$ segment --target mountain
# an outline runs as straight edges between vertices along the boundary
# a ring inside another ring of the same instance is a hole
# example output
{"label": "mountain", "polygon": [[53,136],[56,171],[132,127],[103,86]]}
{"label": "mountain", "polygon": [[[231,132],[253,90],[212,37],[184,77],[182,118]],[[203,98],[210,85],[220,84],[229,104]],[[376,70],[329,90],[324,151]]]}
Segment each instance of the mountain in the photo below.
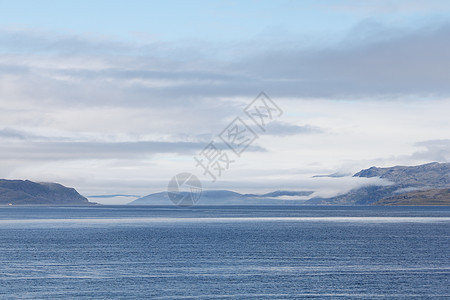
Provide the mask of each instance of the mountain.
{"label": "mountain", "polygon": [[384,168],[371,167],[360,171],[352,176],[355,177],[364,177],[366,178],[377,177],[388,180],[393,184],[386,186],[366,186],[349,191],[348,193],[329,198],[314,198],[308,201],[307,204],[330,204],[353,205],[362,205],[379,204],[388,203],[379,200],[388,199],[392,199],[393,203],[395,199],[400,199],[401,195],[411,193],[411,200],[413,194],[418,197],[432,194],[422,193],[421,195],[418,191],[424,191],[432,189],[441,189],[450,187],[450,163],[440,163],[435,162],[417,166],[399,166]]}
{"label": "mountain", "polygon": [[[305,200],[283,200],[283,198],[279,199],[279,197],[287,196],[291,198],[307,196],[313,193],[310,191],[277,191],[265,194],[242,194],[226,190],[207,190],[202,192],[201,198],[197,204],[202,205],[282,205],[303,204]],[[168,196],[167,192],[158,192],[132,201],[129,205],[171,205],[172,203]]]}
{"label": "mountain", "polygon": [[66,187],[60,184],[54,183],[38,183],[27,180],[10,180],[0,179],[0,205],[33,205],[37,204],[42,205],[86,205],[93,204],[84,197],[79,194],[75,189]]}

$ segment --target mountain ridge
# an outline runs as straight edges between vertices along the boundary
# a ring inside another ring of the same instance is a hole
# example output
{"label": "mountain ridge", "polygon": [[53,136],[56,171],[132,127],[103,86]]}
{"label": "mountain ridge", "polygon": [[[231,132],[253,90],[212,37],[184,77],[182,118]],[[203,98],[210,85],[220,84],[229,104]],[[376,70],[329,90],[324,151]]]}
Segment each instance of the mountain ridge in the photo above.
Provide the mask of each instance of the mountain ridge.
{"label": "mountain ridge", "polygon": [[307,204],[324,204],[328,205],[332,204],[351,205],[371,205],[375,203],[382,205],[382,199],[392,198],[392,201],[398,195],[414,191],[424,191],[432,189],[442,189],[450,187],[450,163],[443,163],[434,162],[415,166],[399,166],[379,168],[380,167],[371,167],[360,171],[354,174],[353,177],[363,177],[367,178],[378,177],[382,179],[388,180],[393,184],[385,186],[373,185],[360,187],[343,194],[328,198],[314,198],[307,201]]}

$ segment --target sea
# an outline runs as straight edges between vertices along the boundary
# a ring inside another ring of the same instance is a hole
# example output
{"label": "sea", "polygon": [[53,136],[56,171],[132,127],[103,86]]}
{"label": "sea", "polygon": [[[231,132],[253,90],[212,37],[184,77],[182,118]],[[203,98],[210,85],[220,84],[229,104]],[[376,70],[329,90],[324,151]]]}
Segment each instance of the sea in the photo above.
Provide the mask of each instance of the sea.
{"label": "sea", "polygon": [[0,207],[0,299],[450,299],[450,207],[306,206],[196,206],[190,207],[160,206],[20,207]]}

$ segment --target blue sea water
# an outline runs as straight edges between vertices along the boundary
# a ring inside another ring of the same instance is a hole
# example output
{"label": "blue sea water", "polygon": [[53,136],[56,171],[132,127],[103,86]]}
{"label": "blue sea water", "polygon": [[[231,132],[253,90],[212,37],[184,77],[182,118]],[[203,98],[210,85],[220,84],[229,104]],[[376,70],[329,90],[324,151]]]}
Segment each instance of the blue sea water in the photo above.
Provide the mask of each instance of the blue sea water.
{"label": "blue sea water", "polygon": [[98,206],[90,207],[0,207],[0,299],[59,299],[82,298],[107,299],[302,299],[306,298],[331,299],[397,299],[450,298],[450,207],[314,207],[310,206],[258,207],[189,207]]}

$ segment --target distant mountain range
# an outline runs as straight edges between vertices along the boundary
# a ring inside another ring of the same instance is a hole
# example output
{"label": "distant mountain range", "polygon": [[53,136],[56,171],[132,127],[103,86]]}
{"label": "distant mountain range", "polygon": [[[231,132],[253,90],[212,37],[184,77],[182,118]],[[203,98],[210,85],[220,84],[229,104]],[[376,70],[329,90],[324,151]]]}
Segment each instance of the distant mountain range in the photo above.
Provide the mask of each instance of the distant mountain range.
{"label": "distant mountain range", "polygon": [[445,192],[450,186],[450,163],[439,163],[435,162],[417,166],[399,166],[384,168],[373,167],[361,171],[353,175],[353,177],[367,177],[365,178],[377,177],[388,180],[393,184],[385,186],[366,186],[356,189],[344,194],[329,198],[313,198],[305,203],[310,204],[366,205],[437,205],[431,195],[439,195],[439,201],[440,205],[450,205],[450,196]]}
{"label": "distant mountain range", "polygon": [[[388,180],[391,184],[383,186],[376,185],[364,186],[334,197],[326,198],[313,198],[309,200],[293,200],[297,196],[298,198],[312,195],[312,191],[277,191],[265,194],[242,194],[225,190],[214,190],[204,191],[198,203],[200,205],[300,205],[304,204],[313,205],[450,205],[450,163],[439,163],[435,162],[417,166],[399,166],[384,168],[371,167],[354,174],[353,177],[363,177],[367,178],[376,177]],[[167,205],[171,203],[166,192],[161,192],[147,195],[128,204],[132,205]],[[342,174],[322,175],[329,177],[342,177]],[[283,196],[290,199],[283,200]]]}
{"label": "distant mountain range", "polygon": [[10,180],[0,179],[0,205],[86,205],[93,204],[84,197],[79,194],[74,188],[69,188],[57,183],[38,183],[27,180]]}
{"label": "distant mountain range", "polygon": [[[435,163],[416,166],[398,166],[386,168],[371,167],[354,174],[353,177],[363,177],[367,178],[378,177],[387,180],[390,184],[382,186],[377,185],[365,186],[352,190],[347,193],[328,198],[314,198],[307,200],[301,200],[311,195],[313,191],[279,191],[263,194],[245,194],[224,190],[210,190],[202,192],[202,196],[197,204],[202,205],[300,205],[304,204],[311,205],[450,205],[450,163]],[[89,205],[93,204],[75,190],[56,183],[39,183],[26,180],[10,180],[0,179],[0,205]],[[167,192],[161,192],[148,195],[131,202],[130,205],[171,205],[172,203],[168,197]],[[342,177],[332,173],[333,177]]]}
{"label": "distant mountain range", "polygon": [[[286,196],[291,198],[308,196],[312,194],[312,191],[277,191],[265,194],[242,194],[226,190],[207,190],[202,192],[201,198],[198,203],[200,205],[276,205],[274,204],[283,205],[288,205],[303,204],[306,200],[281,200],[280,197]],[[168,196],[167,192],[158,192],[135,200],[128,204],[133,205],[167,205],[172,203]]]}

